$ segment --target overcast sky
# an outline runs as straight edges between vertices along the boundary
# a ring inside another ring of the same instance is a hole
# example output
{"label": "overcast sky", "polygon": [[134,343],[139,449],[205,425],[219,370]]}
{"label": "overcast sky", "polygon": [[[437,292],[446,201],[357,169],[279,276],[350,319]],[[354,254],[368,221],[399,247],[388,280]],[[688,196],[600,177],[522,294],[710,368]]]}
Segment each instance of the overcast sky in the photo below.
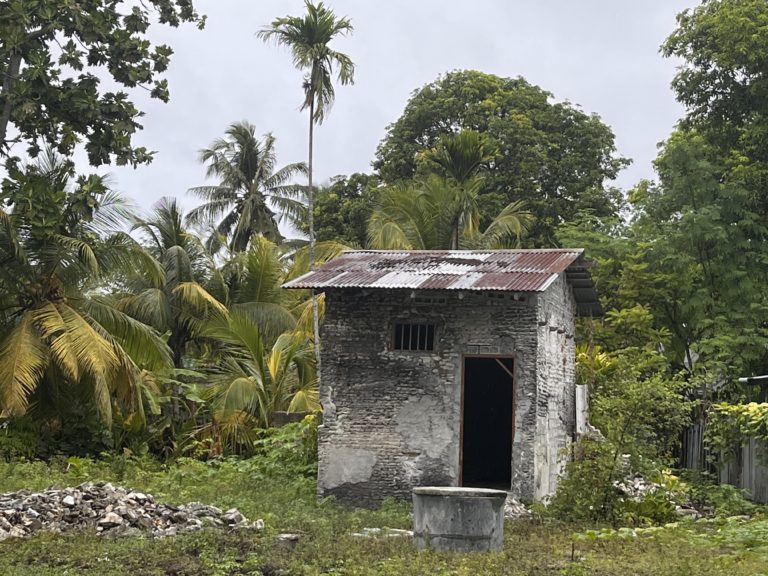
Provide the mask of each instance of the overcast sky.
{"label": "overcast sky", "polygon": [[[328,0],[337,15],[348,15],[356,29],[352,36],[338,41],[333,47],[349,54],[357,66],[355,86],[338,87],[335,108],[316,134],[316,171],[321,182],[335,175],[367,171],[388,124],[400,117],[410,93],[448,70],[474,69],[506,77],[520,76],[589,113],[597,113],[614,131],[619,152],[634,161],[616,183],[627,189],[642,178],[652,178],[657,143],[666,138],[683,112],[669,88],[677,63],[660,57],[659,46],[675,26],[675,14],[698,3],[692,0],[476,0],[468,3],[451,0]],[[151,100],[141,93],[135,94],[137,105],[146,112],[136,143],[157,151],[155,160],[149,167],[111,169],[118,189],[144,207],[163,195],[178,196],[187,208],[196,202],[185,190],[204,182],[204,167],[197,162],[197,151],[219,137],[233,121],[248,120],[262,133],[271,132],[276,136],[279,165],[306,159],[307,117],[299,111],[302,75],[293,68],[288,51],[259,41],[254,33],[278,16],[303,13],[303,0],[195,0],[199,10],[209,16],[203,32],[190,25],[177,30],[155,27],[152,40],[170,43],[175,52],[168,75],[172,100],[167,104]]]}

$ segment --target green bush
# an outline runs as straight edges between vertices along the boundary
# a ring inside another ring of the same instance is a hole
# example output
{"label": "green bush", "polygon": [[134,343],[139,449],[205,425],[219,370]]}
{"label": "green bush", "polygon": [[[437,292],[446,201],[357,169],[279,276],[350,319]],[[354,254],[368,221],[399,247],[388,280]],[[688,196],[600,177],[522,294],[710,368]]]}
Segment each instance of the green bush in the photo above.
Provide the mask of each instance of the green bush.
{"label": "green bush", "polygon": [[544,513],[565,521],[608,522],[617,525],[644,525],[664,523],[675,518],[675,507],[669,487],[664,485],[640,498],[634,498],[625,494],[617,484],[641,471],[647,477],[655,476],[660,481],[662,476],[647,468],[641,470],[631,461],[626,461],[619,452],[616,445],[607,440],[583,439],[574,446],[574,460],[567,465],[565,475],[561,479],[556,493]]}
{"label": "green bush", "polygon": [[718,484],[710,479],[698,477],[688,485],[688,497],[693,506],[699,510],[711,509],[718,517],[728,517],[738,515],[750,515],[761,509],[761,506],[747,500],[743,491],[731,485],[725,484]]}

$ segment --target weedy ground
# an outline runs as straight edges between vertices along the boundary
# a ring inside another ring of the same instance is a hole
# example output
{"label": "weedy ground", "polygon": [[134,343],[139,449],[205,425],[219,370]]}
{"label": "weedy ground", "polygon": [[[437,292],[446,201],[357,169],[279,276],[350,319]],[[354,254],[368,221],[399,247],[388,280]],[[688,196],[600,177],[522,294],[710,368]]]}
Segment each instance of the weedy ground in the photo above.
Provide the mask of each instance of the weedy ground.
{"label": "weedy ground", "polygon": [[[161,501],[176,504],[197,500],[224,508],[237,507],[250,519],[263,518],[267,527],[262,531],[236,531],[212,530],[155,540],[147,538],[101,539],[91,532],[59,534],[41,533],[28,540],[9,540],[0,543],[0,574],[45,576],[78,575],[292,575],[462,575],[617,576],[714,575],[743,576],[768,575],[768,521],[763,519],[686,523],[648,531],[588,531],[594,528],[541,519],[506,523],[504,553],[457,555],[415,551],[407,538],[363,539],[351,535],[364,527],[410,528],[409,506],[388,501],[377,511],[347,509],[330,500],[317,502],[313,477],[292,470],[290,474],[258,459],[221,461],[206,463],[183,459],[169,465],[119,456],[97,461],[73,459],[47,462],[0,463],[0,492],[76,485],[87,480],[104,480],[153,494]],[[275,542],[275,536],[283,531],[301,534],[298,546],[291,551]]]}

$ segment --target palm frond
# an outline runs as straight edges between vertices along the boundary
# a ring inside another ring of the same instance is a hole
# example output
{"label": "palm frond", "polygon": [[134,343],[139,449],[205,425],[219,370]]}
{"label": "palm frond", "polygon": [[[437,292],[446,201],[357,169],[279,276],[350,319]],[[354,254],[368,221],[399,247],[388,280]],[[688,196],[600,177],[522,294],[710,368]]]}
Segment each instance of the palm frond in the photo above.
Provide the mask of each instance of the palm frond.
{"label": "palm frond", "polygon": [[48,346],[52,359],[65,376],[74,381],[80,380],[80,368],[77,356],[75,355],[69,332],[57,307],[52,302],[46,302],[39,306],[31,309],[27,313],[31,318],[40,337]]}
{"label": "palm frond", "polygon": [[245,302],[247,303],[233,304],[229,312],[246,316],[257,326],[265,341],[270,342],[274,341],[277,336],[283,332],[296,328],[297,321],[290,311],[279,304],[268,302]]}
{"label": "palm frond", "polygon": [[313,119],[318,124],[322,122],[334,99],[334,93],[332,79],[333,69],[337,67],[337,78],[343,86],[354,82],[354,64],[348,56],[340,52],[332,50],[329,45],[334,38],[353,32],[353,25],[347,17],[339,18],[321,2],[317,4],[305,0],[306,13],[300,17],[289,16],[276,19],[268,26],[258,32],[258,37],[266,41],[273,41],[278,45],[288,48],[291,52],[294,66],[307,72],[305,83],[305,99],[302,105],[302,111],[314,103],[315,114]]}
{"label": "palm frond", "polygon": [[109,332],[135,363],[148,370],[158,370],[172,366],[171,354],[166,342],[154,329],[122,312],[104,299],[97,297],[93,297],[83,302],[83,307],[91,317]]}
{"label": "palm frond", "polygon": [[192,281],[193,277],[192,261],[188,252],[181,245],[173,245],[166,250],[162,257],[162,261],[165,272],[165,280],[167,285],[174,286],[180,283]]}
{"label": "palm frond", "polygon": [[[334,241],[326,241],[322,242],[317,242],[315,248],[315,263],[319,265],[331,260],[346,250],[351,249],[347,245]],[[305,245],[298,248],[292,253],[293,261],[292,265],[285,278],[286,281],[297,277],[309,271],[309,247]]]}
{"label": "palm frond", "polygon": [[149,288],[137,294],[125,296],[119,299],[116,305],[117,309],[138,320],[162,332],[169,329],[173,321],[172,317],[173,313],[164,291],[158,288]]}
{"label": "palm frond", "polygon": [[50,235],[50,239],[60,246],[69,251],[73,251],[77,255],[77,259],[84,268],[93,275],[98,275],[100,270],[97,259],[92,247],[86,242],[77,238],[60,234]]}
{"label": "palm frond", "polygon": [[211,200],[192,209],[186,216],[186,223],[191,226],[208,225],[213,223],[227,213],[235,203],[232,199],[218,199]]}
{"label": "palm frond", "polygon": [[183,282],[174,287],[172,294],[187,306],[199,312],[211,311],[226,317],[227,312],[226,307],[217,300],[200,285],[196,282]]}
{"label": "palm frond", "polygon": [[23,315],[18,323],[9,332],[0,344],[0,416],[6,417],[22,415],[26,410],[28,405],[29,397],[35,389],[40,381],[48,363],[48,353],[46,347],[35,330],[32,316],[28,313]]}
{"label": "palm frond", "polygon": [[525,203],[521,201],[509,203],[494,219],[482,234],[480,240],[484,248],[496,248],[515,247],[519,246],[522,237],[530,227],[534,218],[532,214],[526,210]]}
{"label": "palm frond", "polygon": [[56,307],[63,320],[69,335],[72,351],[78,362],[81,372],[93,379],[95,385],[100,386],[107,383],[111,375],[115,373],[120,364],[120,360],[112,344],[94,329],[91,325],[80,313],[64,303],[58,303]]}

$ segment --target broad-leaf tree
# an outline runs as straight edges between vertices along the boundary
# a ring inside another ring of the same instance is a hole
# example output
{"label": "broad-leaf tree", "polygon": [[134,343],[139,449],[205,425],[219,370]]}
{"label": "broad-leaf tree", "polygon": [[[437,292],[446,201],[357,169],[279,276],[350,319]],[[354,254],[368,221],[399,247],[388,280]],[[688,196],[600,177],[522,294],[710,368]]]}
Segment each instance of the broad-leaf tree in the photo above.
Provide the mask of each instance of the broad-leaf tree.
{"label": "broad-leaf tree", "polygon": [[708,130],[708,136],[722,143],[743,145],[764,160],[768,159],[768,152],[760,139],[768,122],[768,71],[765,65],[765,55],[768,51],[768,4],[762,0],[705,0],[699,7],[683,11],[678,17],[678,26],[661,47],[665,56],[673,56],[684,60],[672,83],[679,101],[686,106],[685,123]]}
{"label": "broad-leaf tree", "polygon": [[[139,164],[151,161],[152,153],[133,144],[132,138],[141,127],[139,122],[142,112],[136,108],[125,89],[140,87],[148,90],[152,97],[166,102],[169,98],[167,82],[162,76],[168,67],[172,51],[168,45],[154,45],[149,41],[150,28],[153,22],[176,27],[187,21],[202,27],[205,21],[195,11],[192,0],[109,0],[104,2],[60,0],[9,0],[0,4],[0,135],[0,153],[8,155],[16,142],[25,144],[30,155],[37,156],[43,143],[54,146],[63,154],[70,154],[77,142],[83,142],[92,166],[107,164],[114,160],[119,164]],[[101,84],[106,76],[117,88],[102,90]]]}
{"label": "broad-leaf tree", "polygon": [[[236,122],[227,129],[225,137],[217,140],[200,152],[200,161],[207,164],[207,176],[219,180],[219,184],[192,188],[190,192],[204,200],[203,204],[189,212],[187,219],[192,224],[215,223],[215,230],[206,243],[210,251],[216,253],[220,248],[222,238],[227,240],[231,251],[244,251],[254,235],[259,234],[276,243],[283,241],[278,226],[279,221],[296,222],[302,220],[306,210],[304,202],[305,188],[291,182],[297,174],[306,174],[306,164],[294,163],[278,168],[276,156],[274,135],[268,134],[261,139],[257,138],[255,126],[247,122]],[[279,212],[276,216],[273,207]]]}
{"label": "broad-leaf tree", "polygon": [[[315,191],[314,207],[314,220],[317,243],[325,241],[337,241],[351,246],[364,247],[367,241],[367,225],[379,190],[380,180],[376,175],[356,173],[348,176],[339,176],[332,178],[330,184]],[[302,223],[298,228],[303,231],[307,231],[306,223]]]}
{"label": "broad-leaf tree", "polygon": [[9,174],[2,184],[0,219],[0,418],[23,415],[32,403],[39,409],[55,415],[56,405],[78,398],[90,399],[90,405],[83,408],[97,412],[106,423],[111,423],[113,408],[142,419],[145,392],[141,369],[160,369],[170,364],[169,349],[156,331],[115,309],[104,294],[104,287],[128,269],[138,266],[141,251],[130,237],[118,231],[128,214],[119,196],[109,190],[103,178],[94,176],[75,178],[73,164],[48,151],[34,164],[21,168],[14,162],[9,163]]}
{"label": "broad-leaf tree", "polygon": [[446,74],[415,92],[407,104],[401,117],[388,127],[387,134],[379,146],[374,166],[387,184],[408,181],[433,169],[428,165],[420,166],[419,159],[424,151],[435,146],[443,135],[469,128],[484,135],[494,157],[488,162],[488,176],[479,192],[482,197],[482,220],[486,223],[510,202],[523,200],[536,218],[528,243],[543,246],[555,244],[554,230],[563,223],[571,221],[581,213],[591,213],[601,217],[616,215],[622,203],[622,195],[609,184],[628,161],[616,155],[614,135],[597,115],[589,115],[569,103],[552,102],[552,95],[520,78],[504,78],[475,71],[454,71]]}

